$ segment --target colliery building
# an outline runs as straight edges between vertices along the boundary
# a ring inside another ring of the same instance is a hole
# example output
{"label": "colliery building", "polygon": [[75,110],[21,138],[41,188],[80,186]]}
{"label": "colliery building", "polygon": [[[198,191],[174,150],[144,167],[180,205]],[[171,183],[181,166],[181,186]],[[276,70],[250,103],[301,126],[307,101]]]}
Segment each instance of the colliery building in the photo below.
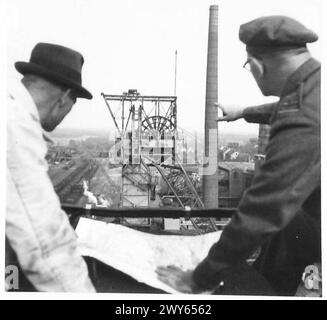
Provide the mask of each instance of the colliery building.
{"label": "colliery building", "polygon": [[250,186],[252,179],[254,175],[255,169],[254,163],[246,162],[220,162],[218,167],[219,169],[218,177],[219,191],[219,207],[227,208],[228,207],[237,207],[238,204],[246,188]]}

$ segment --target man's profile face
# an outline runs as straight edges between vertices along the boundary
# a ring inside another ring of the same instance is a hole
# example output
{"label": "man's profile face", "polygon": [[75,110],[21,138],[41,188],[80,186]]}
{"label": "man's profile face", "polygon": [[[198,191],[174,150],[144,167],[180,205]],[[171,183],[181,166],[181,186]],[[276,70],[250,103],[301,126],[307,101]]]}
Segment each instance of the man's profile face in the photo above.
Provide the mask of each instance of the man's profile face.
{"label": "man's profile face", "polygon": [[71,111],[73,106],[76,102],[76,98],[75,96],[71,91],[69,94],[62,99],[58,114],[57,115],[57,125],[59,125],[63,120],[67,114]]}
{"label": "man's profile face", "polygon": [[263,95],[265,95],[265,91],[264,72],[264,68],[263,61],[260,59],[248,53],[248,62],[250,66],[250,70],[257,84]]}
{"label": "man's profile face", "polygon": [[73,90],[69,89],[62,89],[60,97],[55,101],[53,107],[52,105],[51,111],[43,125],[44,130],[48,131],[49,132],[53,131],[63,120],[65,117],[71,110],[73,106],[76,102],[76,96]]}
{"label": "man's profile face", "polygon": [[280,86],[281,81],[280,77],[276,75],[276,65],[273,65],[271,61],[266,57],[261,58],[248,54],[248,59],[250,67],[250,70],[259,88],[264,96],[278,96],[278,89],[281,85]]}

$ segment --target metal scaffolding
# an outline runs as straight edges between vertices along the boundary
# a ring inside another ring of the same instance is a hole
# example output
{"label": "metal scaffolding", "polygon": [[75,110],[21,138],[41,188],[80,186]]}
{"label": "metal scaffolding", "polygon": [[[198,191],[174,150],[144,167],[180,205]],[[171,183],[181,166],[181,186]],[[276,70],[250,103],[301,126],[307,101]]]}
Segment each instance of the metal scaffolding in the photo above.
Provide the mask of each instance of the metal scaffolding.
{"label": "metal scaffolding", "polygon": [[[147,167],[146,163],[169,163],[174,164],[175,158],[177,127],[177,96],[148,96],[142,95],[134,89],[130,89],[119,96],[101,93],[112,118],[118,133],[120,162],[122,166],[122,188],[121,207],[148,207],[150,200],[154,182],[153,178],[156,174],[151,168]],[[144,163],[140,159],[145,159]]]}
{"label": "metal scaffolding", "polygon": [[[102,94],[118,133],[118,140],[120,144],[118,150],[120,163],[122,167],[122,179],[121,208],[158,208],[164,206],[163,199],[167,198],[172,200],[171,209],[175,207],[186,208],[205,208],[188,174],[176,154],[177,130],[177,96],[147,96],[141,95],[135,90],[129,90],[121,95]],[[211,219],[192,219],[191,220],[195,230],[199,233],[216,230],[215,220]],[[166,195],[158,194],[157,189],[160,179],[168,186]],[[202,229],[197,225],[201,223]]]}

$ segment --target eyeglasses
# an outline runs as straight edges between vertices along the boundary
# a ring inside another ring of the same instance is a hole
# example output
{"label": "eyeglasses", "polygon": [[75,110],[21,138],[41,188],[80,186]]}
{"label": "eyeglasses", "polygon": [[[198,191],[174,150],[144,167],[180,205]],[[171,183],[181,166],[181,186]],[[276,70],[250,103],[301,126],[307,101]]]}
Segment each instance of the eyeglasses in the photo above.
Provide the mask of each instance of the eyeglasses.
{"label": "eyeglasses", "polygon": [[244,69],[250,72],[251,72],[251,70],[250,59],[247,59],[243,66]]}

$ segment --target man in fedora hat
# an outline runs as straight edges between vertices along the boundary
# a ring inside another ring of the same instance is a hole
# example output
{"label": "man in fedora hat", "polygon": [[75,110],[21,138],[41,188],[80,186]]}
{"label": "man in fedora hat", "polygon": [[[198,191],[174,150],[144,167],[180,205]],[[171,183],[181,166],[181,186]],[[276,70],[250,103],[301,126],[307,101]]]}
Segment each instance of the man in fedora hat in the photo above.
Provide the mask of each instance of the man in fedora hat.
{"label": "man in fedora hat", "polygon": [[77,249],[76,236],[65,213],[61,210],[61,206],[48,175],[48,167],[45,157],[47,150],[46,142],[47,138],[46,132],[52,131],[64,118],[68,114],[78,98],[92,99],[92,95],[82,85],[81,72],[84,61],[83,57],[80,53],[62,46],[45,43],[38,43],[33,49],[29,62],[16,62],[15,67],[23,76],[20,83],[10,84],[7,107],[7,179],[6,236],[7,241],[6,262],[12,264],[10,252],[15,254],[19,265],[32,288],[39,291],[62,292],[94,292],[94,288],[89,278],[86,264]]}
{"label": "man in fedora hat", "polygon": [[[283,16],[269,16],[256,19],[240,26],[239,38],[246,45],[247,57],[244,67],[248,67],[263,95],[280,97],[278,103],[246,108],[223,108],[224,116],[217,120],[232,121],[243,118],[249,122],[267,124],[271,125],[270,136],[266,151],[266,158],[253,178],[252,184],[246,191],[231,221],[224,229],[219,240],[210,250],[207,256],[194,270],[184,271],[174,267],[158,269],[159,278],[179,290],[186,292],[198,292],[212,289],[219,293],[228,294],[228,288],[237,289],[232,292],[236,294],[266,294],[270,291],[259,276],[254,276],[255,269],[266,279],[277,294],[284,295],[294,295],[301,280],[303,271],[309,266],[317,265],[321,260],[320,200],[320,63],[312,57],[306,45],[317,40],[318,36],[299,22],[291,18]],[[255,250],[261,246],[262,251],[252,270],[244,263]],[[255,278],[264,285],[260,289],[251,287],[250,281]],[[240,275],[246,272],[249,276],[243,284]],[[241,290],[242,284],[250,290]]]}

